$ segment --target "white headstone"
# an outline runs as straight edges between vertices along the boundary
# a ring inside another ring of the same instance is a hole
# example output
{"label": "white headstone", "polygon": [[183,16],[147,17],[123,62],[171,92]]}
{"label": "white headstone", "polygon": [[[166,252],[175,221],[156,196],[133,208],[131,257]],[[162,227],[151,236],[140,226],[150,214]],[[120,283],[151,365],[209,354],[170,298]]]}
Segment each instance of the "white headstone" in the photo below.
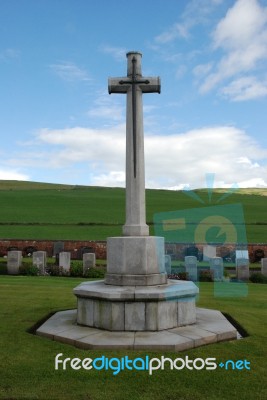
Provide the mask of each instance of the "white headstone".
{"label": "white headstone", "polygon": [[220,257],[214,257],[210,259],[210,269],[212,272],[214,281],[222,281],[223,279],[223,259]]}
{"label": "white headstone", "polygon": [[216,246],[209,245],[205,245],[204,247],[203,245],[203,261],[209,261],[211,258],[216,257]]}
{"label": "white headstone", "polygon": [[19,268],[21,267],[22,263],[22,251],[12,250],[13,251],[8,251],[7,266],[7,270],[8,274],[15,275],[19,274]]}
{"label": "white headstone", "polygon": [[165,255],[165,266],[166,272],[168,275],[171,274],[171,256],[169,255]]}
{"label": "white headstone", "polygon": [[185,266],[186,272],[188,275],[188,279],[192,281],[197,281],[198,279],[197,259],[195,256],[194,256],[186,256],[185,259]]}
{"label": "white headstone", "polygon": [[46,263],[46,252],[44,251],[35,251],[37,252],[33,252],[33,260],[32,258],[33,265],[37,267],[39,271],[39,274],[44,275],[45,275]]}
{"label": "white headstone", "polygon": [[69,252],[62,252],[60,253],[59,254],[59,267],[62,267],[65,272],[69,272],[70,270],[71,253]]}
{"label": "white headstone", "polygon": [[83,256],[83,273],[85,273],[88,269],[96,267],[95,266],[96,257],[95,259],[95,253],[84,253]]}
{"label": "white headstone", "polygon": [[248,250],[236,250],[236,259],[249,259],[249,257]]}
{"label": "white headstone", "polygon": [[262,258],[261,261],[261,272],[263,275],[267,276],[267,258]]}
{"label": "white headstone", "polygon": [[240,258],[236,259],[236,267],[237,279],[242,281],[243,280],[245,281],[249,280],[249,262],[248,258]]}

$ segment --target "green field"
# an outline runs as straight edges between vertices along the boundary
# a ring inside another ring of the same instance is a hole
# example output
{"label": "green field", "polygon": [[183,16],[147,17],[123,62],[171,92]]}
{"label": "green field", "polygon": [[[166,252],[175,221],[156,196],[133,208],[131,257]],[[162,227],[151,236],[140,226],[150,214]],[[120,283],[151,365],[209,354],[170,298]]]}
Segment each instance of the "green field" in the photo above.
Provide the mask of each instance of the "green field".
{"label": "green field", "polygon": [[[55,342],[31,334],[26,331],[39,320],[50,313],[59,310],[76,308],[76,299],[71,290],[83,280],[73,278],[39,277],[24,277],[0,276],[0,345],[1,351],[0,360],[0,400],[101,400],[105,399],[114,400],[128,399],[133,400],[174,400],[178,399],[189,400],[232,400],[236,399],[249,400],[254,399],[263,400],[267,398],[266,364],[267,350],[266,330],[267,314],[266,304],[267,300],[266,285],[248,284],[249,290],[247,297],[223,298],[214,297],[212,283],[201,283],[198,306],[217,309],[229,314],[242,325],[250,335],[244,339],[205,346],[179,353],[166,352],[101,351],[81,350],[66,344]],[[218,363],[230,359],[234,361],[243,360],[250,362],[250,370],[226,370],[219,368],[213,371],[199,370],[158,370],[151,376],[145,371],[123,371],[114,377],[112,371],[82,370],[55,370],[54,366],[55,356],[59,353],[63,353],[64,357],[95,358],[104,355],[110,358],[127,356],[131,359],[148,355],[152,358],[164,356],[173,359],[187,356],[191,359],[213,357]]]}
{"label": "green field", "polygon": [[[43,183],[8,181],[0,181],[0,239],[48,239],[105,240],[107,236],[121,235],[121,230],[125,217],[125,190],[120,188],[109,188],[47,184]],[[239,203],[243,205],[247,234],[248,243],[267,243],[267,189],[241,189],[218,204],[228,204]],[[153,234],[153,217],[155,213],[214,206],[223,193],[223,189],[215,189],[210,203],[207,190],[197,190],[196,192],[204,202],[204,204],[198,203],[181,191],[153,190],[146,190],[147,208],[147,221],[151,226],[151,234]]]}

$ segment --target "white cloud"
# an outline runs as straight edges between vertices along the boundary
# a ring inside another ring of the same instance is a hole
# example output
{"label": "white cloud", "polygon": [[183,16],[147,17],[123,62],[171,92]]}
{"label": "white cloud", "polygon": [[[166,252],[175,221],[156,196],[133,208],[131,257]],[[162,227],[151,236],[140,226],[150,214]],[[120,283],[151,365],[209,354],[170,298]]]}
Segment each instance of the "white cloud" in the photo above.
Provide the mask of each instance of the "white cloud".
{"label": "white cloud", "polygon": [[120,187],[125,186],[125,172],[123,171],[112,171],[110,172],[93,176],[92,179],[92,185],[97,186],[116,187]]}
{"label": "white cloud", "polygon": [[[218,61],[214,66],[212,70],[205,71],[207,75],[200,85],[200,90],[203,94],[221,85],[226,81],[230,81],[222,91],[222,93],[230,97],[233,95],[233,100],[238,101],[261,97],[266,95],[266,85],[260,85],[259,80],[255,86],[255,81],[249,84],[250,90],[248,90],[247,82],[241,79],[240,74],[251,72],[260,73],[260,69],[267,58],[267,7],[261,6],[257,0],[237,0],[231,8],[227,12],[225,16],[217,25],[213,33],[213,49],[222,52],[221,56]],[[237,85],[239,92],[236,96]],[[257,78],[249,77],[254,80]]]}
{"label": "white cloud", "polygon": [[125,151],[125,129],[124,125],[118,125],[108,129],[92,129],[79,127],[59,130],[55,130],[43,129],[38,132],[37,139],[40,144],[48,145],[51,149],[50,159],[47,165],[53,168],[61,168],[68,165],[83,162],[90,163],[90,167],[95,170],[104,171],[117,170],[119,165],[123,166],[123,155]]}
{"label": "white cloud", "polygon": [[[205,186],[205,173],[215,173],[216,177],[215,186],[228,187],[235,182],[239,185],[254,185],[267,187],[267,150],[255,141],[245,132],[234,127],[224,126],[203,128],[172,135],[145,135],[146,171],[146,186],[153,188],[166,188],[173,189],[181,188],[188,184],[193,188]],[[76,128],[56,130],[43,129],[37,133],[37,142],[46,152],[38,153],[38,147],[36,143],[35,157],[32,161],[32,165],[43,163],[43,167],[48,171],[73,170],[73,176],[77,167],[80,180],[82,171],[84,184],[107,186],[124,186],[125,166],[125,125],[117,125],[110,128],[102,129]],[[18,165],[21,161],[17,159]],[[76,183],[72,181],[68,183]]]}
{"label": "white cloud", "polygon": [[257,0],[237,0],[231,9],[229,9],[226,15],[218,24],[214,33],[214,48],[223,47],[227,49],[232,48],[234,49],[242,47],[244,48],[251,43],[251,41],[254,37],[258,41],[265,40],[265,31],[267,19],[267,9],[260,6]]}
{"label": "white cloud", "polygon": [[[244,132],[232,127],[211,127],[190,131],[183,134],[164,137],[153,137],[147,138],[147,143],[146,148],[148,153],[147,166],[147,170],[148,176],[156,176],[158,181],[168,179],[168,186],[173,187],[178,186],[182,183],[186,182],[193,186],[198,187],[202,181],[205,174],[211,172],[216,173],[216,180],[221,182],[225,185],[230,183],[239,182],[254,178],[265,178],[267,171],[266,165],[255,168],[255,162],[259,162],[267,158],[267,149],[264,150]],[[244,163],[240,163],[240,157],[247,157],[248,162]]]}
{"label": "white cloud", "polygon": [[262,97],[267,96],[267,81],[258,81],[255,77],[251,76],[243,77],[238,79],[234,80],[228,85],[222,88],[221,92],[225,97],[229,98],[233,101],[243,101]]}
{"label": "white cloud", "polygon": [[1,168],[0,166],[0,180],[14,180],[23,181],[27,181],[30,179],[28,175],[24,174],[21,173],[15,170],[9,170],[5,168]]}
{"label": "white cloud", "polygon": [[[122,99],[118,97],[113,97],[107,96],[107,91],[103,91],[103,92],[99,94],[94,102],[93,106],[88,110],[87,115],[91,118],[97,118],[106,119],[109,121],[118,123],[125,120],[125,107],[122,103]],[[123,100],[125,104],[125,99],[123,99]]]}
{"label": "white cloud", "polygon": [[63,80],[70,82],[81,81],[89,81],[91,80],[86,70],[82,69],[73,63],[71,62],[61,62],[57,64],[52,64],[50,65],[50,69]]}
{"label": "white cloud", "polygon": [[253,178],[251,179],[239,182],[238,187],[241,188],[265,188],[266,186],[266,180],[265,182],[263,178]]}
{"label": "white cloud", "polygon": [[236,162],[239,164],[242,164],[250,168],[258,168],[261,166],[257,163],[254,163],[247,157],[242,156],[242,157],[237,158]]}
{"label": "white cloud", "polygon": [[179,22],[175,23],[160,34],[155,37],[155,43],[162,45],[172,42],[177,39],[188,39],[191,33],[191,30],[197,25],[205,23],[208,17],[214,9],[214,7],[218,6],[223,0],[190,0],[187,4],[184,11],[179,19]]}

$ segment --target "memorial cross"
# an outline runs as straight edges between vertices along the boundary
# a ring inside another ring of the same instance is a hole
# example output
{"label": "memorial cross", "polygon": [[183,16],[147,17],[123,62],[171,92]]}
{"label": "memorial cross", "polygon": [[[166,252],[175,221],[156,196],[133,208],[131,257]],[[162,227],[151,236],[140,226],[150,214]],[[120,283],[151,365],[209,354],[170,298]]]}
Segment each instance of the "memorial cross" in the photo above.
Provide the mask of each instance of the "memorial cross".
{"label": "memorial cross", "polygon": [[138,52],[129,52],[127,55],[127,77],[109,78],[108,85],[109,94],[116,93],[127,94],[126,129],[126,222],[123,228],[123,234],[126,236],[145,236],[149,235],[149,229],[145,221],[145,195],[144,150],[143,117],[142,93],[160,93],[160,77],[143,77],[141,70],[141,60],[142,54]]}

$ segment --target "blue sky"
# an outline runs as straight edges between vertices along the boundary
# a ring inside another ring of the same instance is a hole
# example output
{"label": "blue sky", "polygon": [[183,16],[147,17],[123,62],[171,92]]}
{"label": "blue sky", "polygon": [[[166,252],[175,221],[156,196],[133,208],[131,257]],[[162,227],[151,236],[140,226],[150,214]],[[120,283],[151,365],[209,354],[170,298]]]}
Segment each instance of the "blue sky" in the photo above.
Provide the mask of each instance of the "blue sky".
{"label": "blue sky", "polygon": [[108,95],[107,78],[126,75],[126,52],[133,50],[142,51],[143,76],[161,76],[162,94],[144,94],[145,151],[146,155],[146,187],[180,189],[187,185],[193,188],[205,186],[205,174],[215,173],[215,187],[228,187],[235,183],[241,187],[267,187],[267,0],[137,0],[133,2],[121,0],[1,0],[0,5],[0,60],[1,82],[0,98],[1,116],[0,179],[11,179],[84,185],[124,186],[125,152],[125,95]]}

